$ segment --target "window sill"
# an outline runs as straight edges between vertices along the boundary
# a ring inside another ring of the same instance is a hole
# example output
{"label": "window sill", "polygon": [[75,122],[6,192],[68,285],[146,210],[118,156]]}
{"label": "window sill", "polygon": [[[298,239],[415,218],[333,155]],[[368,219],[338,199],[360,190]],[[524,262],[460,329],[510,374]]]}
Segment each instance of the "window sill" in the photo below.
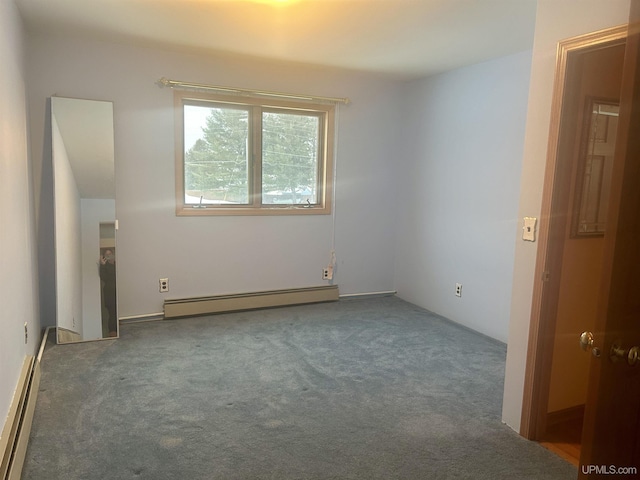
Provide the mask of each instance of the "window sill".
{"label": "window sill", "polygon": [[261,207],[245,206],[224,207],[214,206],[179,206],[176,210],[176,216],[260,216],[283,215],[327,215],[331,214],[331,209],[327,206],[314,206],[310,207],[300,206],[265,206]]}

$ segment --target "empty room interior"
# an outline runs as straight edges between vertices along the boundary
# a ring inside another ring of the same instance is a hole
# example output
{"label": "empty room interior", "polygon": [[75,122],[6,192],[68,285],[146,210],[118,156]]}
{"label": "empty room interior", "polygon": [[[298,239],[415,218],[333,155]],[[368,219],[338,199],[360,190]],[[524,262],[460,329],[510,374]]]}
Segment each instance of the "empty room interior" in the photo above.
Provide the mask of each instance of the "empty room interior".
{"label": "empty room interior", "polygon": [[[611,134],[590,158],[606,160],[617,123],[626,25],[633,0],[327,0],[94,0],[0,0],[0,210],[1,226],[0,451],[3,478],[563,478],[588,477],[581,463],[583,421],[593,355],[580,349],[580,333],[595,327],[604,226],[594,205],[580,159],[567,165],[569,209],[558,299],[551,324],[540,314],[541,235],[548,231],[549,154],[558,121],[558,44],[595,32],[610,31],[605,48],[581,60],[582,90],[563,105],[577,105],[573,130],[559,134],[558,158],[575,155],[562,147],[604,134],[583,128],[606,125]],[[585,97],[598,120],[583,119]],[[599,458],[589,442],[587,459]]]}

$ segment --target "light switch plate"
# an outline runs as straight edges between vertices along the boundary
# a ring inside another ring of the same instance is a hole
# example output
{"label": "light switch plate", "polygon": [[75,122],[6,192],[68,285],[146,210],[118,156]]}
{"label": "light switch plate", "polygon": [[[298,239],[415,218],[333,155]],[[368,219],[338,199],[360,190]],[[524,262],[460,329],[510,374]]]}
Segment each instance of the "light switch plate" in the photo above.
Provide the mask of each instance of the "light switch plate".
{"label": "light switch plate", "polygon": [[523,236],[522,235],[523,240],[535,242],[535,230],[537,218],[533,217],[524,217]]}

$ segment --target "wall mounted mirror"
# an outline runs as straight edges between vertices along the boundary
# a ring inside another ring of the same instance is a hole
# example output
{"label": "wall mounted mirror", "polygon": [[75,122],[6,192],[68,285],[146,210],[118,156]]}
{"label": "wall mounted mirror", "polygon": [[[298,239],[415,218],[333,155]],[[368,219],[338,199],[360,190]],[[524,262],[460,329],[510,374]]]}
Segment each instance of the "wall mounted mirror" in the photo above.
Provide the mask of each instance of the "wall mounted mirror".
{"label": "wall mounted mirror", "polygon": [[118,336],[116,282],[116,237],[113,104],[109,102],[58,97],[51,97],[52,152],[54,191],[56,294],[57,343],[64,343],[95,340]]}
{"label": "wall mounted mirror", "polygon": [[579,164],[572,232],[572,237],[588,237],[604,235],[606,223],[606,215],[608,208],[609,188],[616,140],[619,111],[619,105],[617,101],[586,98],[585,124],[582,134],[582,152],[580,157]]}

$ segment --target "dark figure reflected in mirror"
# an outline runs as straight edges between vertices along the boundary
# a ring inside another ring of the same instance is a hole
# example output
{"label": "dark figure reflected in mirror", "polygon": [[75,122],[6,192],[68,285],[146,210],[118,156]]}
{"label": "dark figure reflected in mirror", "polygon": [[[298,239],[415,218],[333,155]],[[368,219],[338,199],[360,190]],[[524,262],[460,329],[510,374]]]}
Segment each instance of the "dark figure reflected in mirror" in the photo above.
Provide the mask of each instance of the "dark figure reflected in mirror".
{"label": "dark figure reflected in mirror", "polygon": [[117,336],[116,290],[116,266],[114,249],[103,249],[100,259],[100,274],[102,289],[102,320],[103,330],[106,330],[106,336],[113,337]]}

